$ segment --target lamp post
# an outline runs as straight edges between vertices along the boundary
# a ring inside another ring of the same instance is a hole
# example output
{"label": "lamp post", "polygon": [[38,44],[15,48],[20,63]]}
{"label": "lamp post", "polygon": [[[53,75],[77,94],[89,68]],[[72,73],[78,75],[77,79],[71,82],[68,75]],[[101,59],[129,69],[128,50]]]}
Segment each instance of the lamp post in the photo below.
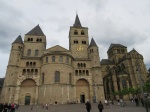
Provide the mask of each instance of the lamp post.
{"label": "lamp post", "polygon": [[148,70],[148,76],[147,74],[148,80],[149,83],[150,81],[150,67]]}

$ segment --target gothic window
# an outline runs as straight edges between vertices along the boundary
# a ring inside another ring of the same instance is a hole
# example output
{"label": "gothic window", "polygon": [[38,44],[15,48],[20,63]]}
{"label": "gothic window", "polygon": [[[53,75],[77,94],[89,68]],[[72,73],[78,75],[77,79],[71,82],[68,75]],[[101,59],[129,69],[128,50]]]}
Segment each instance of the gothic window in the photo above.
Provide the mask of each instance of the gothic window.
{"label": "gothic window", "polygon": [[44,73],[42,73],[42,84],[44,84]]}
{"label": "gothic window", "polygon": [[127,83],[125,79],[122,79],[122,85],[123,89],[127,88]]}
{"label": "gothic window", "polygon": [[74,32],[74,35],[78,35],[78,33],[76,29]]}
{"label": "gothic window", "polygon": [[52,56],[52,62],[55,62],[55,56]]}
{"label": "gothic window", "polygon": [[48,57],[46,57],[46,63],[48,63]]}
{"label": "gothic window", "polygon": [[61,62],[63,62],[63,57],[61,55],[59,58],[60,63]]}
{"label": "gothic window", "polygon": [[69,77],[69,84],[71,84],[72,80],[72,76],[70,72]]}
{"label": "gothic window", "polygon": [[39,50],[35,50],[35,56],[38,56]]}
{"label": "gothic window", "polygon": [[27,56],[30,56],[31,54],[31,49],[28,49],[27,54]]}
{"label": "gothic window", "polygon": [[55,73],[55,82],[60,82],[60,73],[61,72],[57,71]]}
{"label": "gothic window", "polygon": [[125,69],[125,66],[122,62],[121,67],[122,70]]}
{"label": "gothic window", "polygon": [[82,35],[84,35],[84,31],[82,29],[81,34]]}
{"label": "gothic window", "polygon": [[66,61],[66,63],[69,63],[69,58],[67,56]]}

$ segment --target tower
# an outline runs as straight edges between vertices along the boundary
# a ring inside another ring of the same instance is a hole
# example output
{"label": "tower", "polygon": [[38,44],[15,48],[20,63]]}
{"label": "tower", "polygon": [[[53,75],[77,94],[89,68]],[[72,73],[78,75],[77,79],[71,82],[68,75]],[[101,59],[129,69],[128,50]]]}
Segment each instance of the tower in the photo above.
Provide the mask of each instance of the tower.
{"label": "tower", "polygon": [[16,38],[16,40],[12,43],[12,47],[11,50],[9,60],[7,68],[7,71],[5,77],[4,86],[2,92],[2,98],[3,98],[2,100],[9,102],[15,101],[14,100],[16,87],[17,85],[17,80],[19,73],[18,74],[20,63],[21,65],[21,58],[23,53],[24,45],[22,41],[22,39],[20,35]]}
{"label": "tower", "polygon": [[70,27],[69,36],[69,49],[71,52],[74,58],[88,58],[88,56],[87,49],[89,45],[88,34],[88,28],[86,27],[82,27],[82,26],[79,19],[78,15],[76,15],[76,18],[73,26]]}

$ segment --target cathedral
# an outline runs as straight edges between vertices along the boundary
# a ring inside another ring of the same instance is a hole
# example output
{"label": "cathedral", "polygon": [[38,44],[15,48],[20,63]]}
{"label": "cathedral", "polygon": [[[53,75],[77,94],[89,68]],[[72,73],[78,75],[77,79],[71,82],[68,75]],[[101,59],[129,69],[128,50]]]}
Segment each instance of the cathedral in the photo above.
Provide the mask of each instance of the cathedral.
{"label": "cathedral", "polygon": [[[143,61],[143,56],[134,49],[128,53],[127,47],[120,44],[111,44],[107,52],[108,56],[108,59],[102,59],[100,62],[99,48],[93,38],[89,42],[88,28],[81,25],[78,15],[76,16],[74,24],[70,27],[69,34],[69,49],[64,48],[58,45],[46,49],[47,40],[46,42],[46,37],[39,25],[33,28],[32,30],[25,34],[24,39],[19,35],[16,39],[12,44],[11,50],[4,82],[3,87],[1,93],[1,101],[12,103],[10,102],[18,103],[21,105],[26,105],[41,104],[45,103],[54,104],[79,103],[84,103],[87,101],[93,102],[104,101],[104,99],[117,99],[121,96],[114,96],[110,93],[121,90],[128,87],[135,87],[139,86],[139,81],[137,75],[139,72],[143,82],[147,81],[146,74],[147,76],[147,71],[145,65]],[[123,98],[128,99],[133,95],[127,95]],[[137,64],[140,69],[138,73],[136,72]]]}
{"label": "cathedral", "polygon": [[46,49],[46,37],[39,25],[38,25],[30,31],[26,33],[23,42],[20,34],[12,44],[9,60],[8,64],[4,83],[1,95],[2,101],[7,102],[13,102],[18,103],[21,105],[37,104],[48,103],[55,104],[53,103],[64,104],[71,102],[83,103],[87,101],[96,102],[100,100],[104,100],[104,93],[102,73],[101,69],[99,51],[98,47],[93,38],[92,37],[91,42],[89,42],[88,29],[87,27],[83,27],[80,22],[78,15],[76,16],[74,24],[70,27],[69,36],[69,50],[62,47],[58,45]]}

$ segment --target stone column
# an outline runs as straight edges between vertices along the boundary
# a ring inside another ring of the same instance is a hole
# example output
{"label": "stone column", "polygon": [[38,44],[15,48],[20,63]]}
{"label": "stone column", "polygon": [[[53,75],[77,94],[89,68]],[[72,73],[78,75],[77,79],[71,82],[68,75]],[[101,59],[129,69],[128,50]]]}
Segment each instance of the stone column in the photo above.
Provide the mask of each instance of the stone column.
{"label": "stone column", "polygon": [[36,106],[38,103],[38,86],[36,84],[36,90],[35,101]]}
{"label": "stone column", "polygon": [[20,102],[19,99],[20,101],[19,96],[20,90],[20,86],[19,84],[16,88],[16,92],[14,98],[14,103],[20,103]]}

